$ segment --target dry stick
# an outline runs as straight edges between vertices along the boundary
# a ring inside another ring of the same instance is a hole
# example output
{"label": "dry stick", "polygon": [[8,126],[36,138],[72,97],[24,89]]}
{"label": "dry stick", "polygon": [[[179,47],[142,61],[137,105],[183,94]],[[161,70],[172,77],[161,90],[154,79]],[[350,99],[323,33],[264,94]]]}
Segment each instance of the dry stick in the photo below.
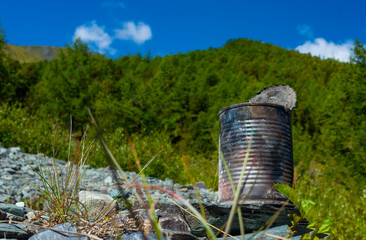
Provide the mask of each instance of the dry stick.
{"label": "dry stick", "polygon": [[[195,215],[190,212],[178,204],[173,200],[169,198],[168,197],[168,201],[172,202],[174,204],[180,208],[182,210],[189,214],[197,219],[198,219]],[[208,223],[207,223],[209,226],[222,233],[226,233],[224,231],[216,227],[215,226]],[[233,238],[237,240],[239,240],[239,239],[229,234],[228,235],[228,236]]]}
{"label": "dry stick", "polygon": [[[198,202],[202,216],[205,220],[207,220],[206,213],[205,213],[203,205],[199,194],[196,187],[195,187],[194,183],[194,179],[192,173],[190,169],[190,167],[185,154],[182,142],[180,142],[180,146],[182,154],[182,157],[187,169],[190,180],[195,192]],[[208,235],[208,232],[205,233]]]}
{"label": "dry stick", "polygon": [[[107,145],[95,120],[89,108],[88,107],[88,111],[92,119],[92,122],[95,126],[97,130],[97,134],[101,142],[102,147],[106,155],[107,160],[108,160],[114,164],[122,175],[122,176],[128,185],[131,185],[130,181],[129,181],[127,176],[114,157],[112,153],[109,149]],[[113,177],[115,177],[116,182],[119,183],[118,178],[114,172]],[[142,203],[142,202],[141,198],[137,195],[136,196],[138,200],[138,201]]]}
{"label": "dry stick", "polygon": [[155,160],[160,153],[161,153],[162,149],[150,160],[149,161],[149,162],[144,165],[144,166],[137,175],[137,176],[141,176],[140,175],[151,163],[151,162]]}
{"label": "dry stick", "polygon": [[[288,204],[289,200],[287,200],[275,214],[270,218],[269,222],[266,227],[263,231],[265,231],[269,229],[273,224],[278,217],[281,212],[283,211],[284,207]],[[264,234],[265,235],[271,236],[267,234],[268,233],[263,232],[262,233],[261,232],[258,240],[261,240]]]}
{"label": "dry stick", "polygon": [[[129,186],[131,185],[127,177],[110,151],[107,146],[103,138],[95,120],[89,108],[88,109],[88,110],[93,122],[97,129],[97,133],[101,141],[104,150],[106,154],[108,159],[111,160],[121,173],[125,179],[125,180]],[[139,225],[141,225],[141,224],[138,218],[136,218],[134,213],[132,212],[131,214],[132,208],[132,207],[127,200],[123,198],[125,203],[127,202],[127,207],[130,212],[132,217],[136,220]],[[121,184],[119,184],[118,179],[115,172],[113,171],[112,171],[114,179],[116,180],[120,192],[123,190],[120,188]],[[135,195],[142,206],[144,205],[142,199],[139,194],[135,193]],[[135,151],[134,150],[134,156],[136,160],[137,155]],[[139,161],[136,162],[141,170],[141,165],[140,166]],[[153,158],[155,159],[157,155]],[[148,213],[146,215],[150,216]],[[132,147],[134,149],[133,144]],[[140,173],[143,171],[140,171],[139,175]],[[145,235],[143,235],[144,237],[145,239]],[[147,166],[143,167],[146,168]],[[128,189],[131,187],[126,188]],[[151,162],[152,161],[148,162],[151,163]]]}
{"label": "dry stick", "polygon": [[[55,156],[56,158],[55,147],[56,137],[58,125],[56,121],[55,132],[54,131],[53,145],[53,167],[55,171],[55,167],[56,169]],[[53,172],[53,178],[50,179],[54,179],[56,181],[56,185],[59,186],[59,181],[56,171]],[[59,194],[61,193],[58,191],[58,195]],[[55,190],[59,190],[60,190],[59,188]]]}
{"label": "dry stick", "polygon": [[[92,114],[90,108],[87,108],[93,124],[95,125],[97,131],[97,135],[99,138],[103,149],[105,153],[106,157],[108,161],[113,163],[124,176],[126,182],[130,185],[127,177],[116,160],[113,155],[108,148],[107,145],[104,140],[100,130],[95,119]],[[132,209],[133,206],[132,206],[131,202],[127,200],[127,197],[123,196],[122,199],[129,212],[133,219],[135,219],[138,225],[142,227],[142,224]],[[116,181],[119,192],[123,191],[121,187],[122,185],[120,182],[116,172],[115,169],[112,169],[112,174],[115,181]],[[137,199],[142,203],[142,201],[138,194],[136,194]],[[147,240],[146,235],[142,234],[144,239]]]}
{"label": "dry stick", "polygon": [[241,209],[240,205],[237,209],[238,218],[239,220],[240,232],[242,240],[246,239],[245,238],[245,231],[243,218],[241,210]]}
{"label": "dry stick", "polygon": [[[125,134],[128,140],[130,147],[131,150],[137,166],[141,173],[141,165],[136,151],[133,143],[131,139],[127,130],[125,130]],[[139,195],[142,200],[145,200],[142,192],[141,189],[139,189],[136,191],[138,195]],[[134,181],[136,181],[138,180],[138,176],[137,175],[134,179]],[[145,209],[147,214],[147,216],[149,216],[148,211],[148,209]],[[143,175],[141,176],[144,183],[144,179]],[[146,206],[142,203],[141,201],[142,206]],[[148,195],[149,195],[148,191],[147,194]]]}
{"label": "dry stick", "polygon": [[[155,229],[158,240],[161,240],[161,232],[160,230],[158,221],[155,213],[154,204],[151,197],[150,192],[148,188],[146,188],[146,192],[148,203],[150,209],[149,209],[146,207],[145,209],[146,213],[150,220],[153,224]],[[135,148],[131,138],[130,138],[128,133],[127,130],[125,131],[129,142],[131,150],[135,159],[135,161],[140,171],[140,174],[142,171],[141,164],[139,159]],[[147,184],[146,180],[143,173],[141,176],[141,177],[143,181],[144,185],[148,185]]]}
{"label": "dry stick", "polygon": [[[190,180],[196,195],[200,209],[202,216],[205,221],[207,221],[206,214],[204,210],[204,208],[198,191],[195,185],[194,184],[194,178],[190,169],[189,162],[188,164],[187,158],[185,154],[182,141],[180,141],[180,147],[182,154],[182,156],[184,163],[186,166]],[[209,233],[210,232],[206,231],[206,234],[209,238]],[[182,132],[182,126],[180,123],[180,128]]]}
{"label": "dry stick", "polygon": [[241,188],[242,181],[244,174],[246,166],[249,156],[252,141],[252,137],[251,137],[249,142],[248,147],[243,164],[237,187],[237,189],[233,189],[234,192],[235,190],[234,201],[233,206],[232,206],[229,217],[227,225],[225,229],[225,233],[223,239],[225,240],[227,237],[227,235],[231,229],[231,228],[235,213],[237,210],[239,199],[240,192]]}
{"label": "dry stick", "polygon": [[[219,145],[215,142],[219,150],[219,154],[222,159],[231,187],[231,188],[234,193],[235,189],[234,183],[231,176],[230,171],[227,164],[225,159],[221,151],[221,149]],[[239,205],[235,211],[235,213],[237,212],[238,214],[240,229],[242,239],[246,238],[245,237],[245,233],[244,222],[242,218],[242,215],[240,206]],[[243,198],[241,202],[246,202],[244,201],[248,198],[254,187],[254,184],[250,189],[248,195]],[[242,194],[243,188],[245,186],[242,186],[240,190],[239,194]],[[224,228],[227,226],[228,221],[221,227]],[[238,192],[239,190],[239,185],[241,184],[239,181],[238,186]],[[252,138],[251,136],[250,140],[250,144],[251,144]],[[242,163],[246,165],[246,162]]]}
{"label": "dry stick", "polygon": [[[270,220],[268,224],[265,229],[266,230],[270,228],[273,224],[276,219],[277,219],[279,215],[290,201],[289,199],[288,199],[275,214]],[[296,177],[294,176],[292,184],[292,189],[290,197],[291,196],[293,192],[294,193],[296,194],[294,190],[295,183],[295,179]],[[268,234],[266,233],[262,233],[266,235]],[[259,240],[262,238],[261,236]],[[300,218],[299,222],[301,220]],[[295,196],[296,198],[296,195]]]}
{"label": "dry stick", "polygon": [[286,238],[274,235],[268,233],[264,233],[264,235],[266,235],[270,237],[272,237],[276,239],[284,240],[288,240],[290,239]]}
{"label": "dry stick", "polygon": [[[275,214],[270,220],[268,224],[265,229],[266,230],[270,228],[278,217],[279,215],[290,201],[289,199],[288,199]],[[292,193],[295,193],[296,194],[294,190],[295,180],[295,176],[293,179],[291,195],[290,195],[291,197]],[[259,240],[261,239],[263,234],[268,235],[267,233],[262,233]],[[300,218],[299,222],[301,220]]]}
{"label": "dry stick", "polygon": [[139,188],[147,188],[156,189],[164,192],[168,194],[172,197],[183,203],[185,205],[194,213],[199,220],[204,226],[206,230],[210,233],[211,236],[213,236],[213,239],[217,239],[216,238],[212,230],[207,223],[196,209],[183,198],[177,194],[169,190],[163,188],[163,187],[152,185],[143,185],[139,184],[137,185],[131,185],[128,187]]}
{"label": "dry stick", "polygon": [[[147,163],[146,163],[139,173],[134,177],[130,184],[136,184],[137,182],[138,178],[145,169],[150,165],[153,160],[155,160],[162,150],[161,150]],[[131,187],[128,187],[124,190],[127,190]]]}

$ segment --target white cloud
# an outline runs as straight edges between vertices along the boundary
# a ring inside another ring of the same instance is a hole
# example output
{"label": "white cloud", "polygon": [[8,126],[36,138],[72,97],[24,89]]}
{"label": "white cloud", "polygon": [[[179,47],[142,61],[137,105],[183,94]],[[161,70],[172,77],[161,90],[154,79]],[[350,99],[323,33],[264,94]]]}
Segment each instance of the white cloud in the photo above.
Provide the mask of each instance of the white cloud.
{"label": "white cloud", "polygon": [[115,38],[120,39],[128,40],[132,40],[138,44],[141,44],[150,39],[151,39],[152,35],[152,34],[151,30],[149,26],[142,22],[140,22],[136,25],[135,23],[130,21],[131,22],[125,22],[123,25],[123,29],[119,29],[115,30]]}
{"label": "white cloud", "polygon": [[123,9],[125,8],[125,4],[123,2],[117,1],[104,1],[106,2],[102,2],[101,5],[102,7],[115,8],[123,8]]}
{"label": "white cloud", "polygon": [[74,42],[78,37],[84,42],[88,43],[92,50],[101,53],[107,52],[111,54],[115,54],[116,50],[111,47],[112,42],[116,39],[123,40],[132,40],[138,44],[141,44],[148,40],[152,38],[152,33],[150,27],[143,22],[139,22],[137,25],[133,22],[127,22],[123,24],[123,29],[114,29],[115,35],[116,36],[112,37],[104,30],[104,26],[98,26],[95,20],[89,24],[85,24],[80,26],[76,28],[73,38]]}
{"label": "white cloud", "polygon": [[112,48],[110,46],[112,42],[112,38],[104,31],[104,27],[101,27],[97,25],[95,21],[92,21],[91,25],[83,25],[76,28],[73,38],[74,42],[77,38],[79,38],[83,41],[91,45],[92,48],[97,51],[101,53],[105,53],[106,50],[112,54],[116,51]]}
{"label": "white cloud", "polygon": [[300,34],[312,39],[314,35],[313,34],[311,27],[311,26],[304,24],[300,25],[299,26],[298,24],[297,29],[299,33]]}
{"label": "white cloud", "polygon": [[344,43],[340,44],[336,44],[332,42],[327,42],[325,39],[321,38],[317,38],[313,41],[315,42],[307,41],[304,44],[297,47],[296,48],[299,52],[304,53],[309,53],[314,56],[318,56],[322,58],[331,58],[336,59],[342,62],[349,62],[351,57],[352,53],[353,44],[352,41],[348,41]]}

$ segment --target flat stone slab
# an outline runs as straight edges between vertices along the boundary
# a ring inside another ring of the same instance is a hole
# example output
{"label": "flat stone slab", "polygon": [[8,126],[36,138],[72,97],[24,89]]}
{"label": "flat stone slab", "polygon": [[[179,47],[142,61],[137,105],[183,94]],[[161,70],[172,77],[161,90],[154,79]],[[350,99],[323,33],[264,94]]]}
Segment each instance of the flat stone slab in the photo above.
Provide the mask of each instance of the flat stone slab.
{"label": "flat stone slab", "polygon": [[14,220],[18,221],[22,221],[25,220],[24,215],[25,213],[24,208],[16,206],[17,205],[12,204],[0,203],[0,209],[2,212],[2,217],[0,218],[3,218],[3,213],[5,213],[8,215],[4,218],[7,219],[11,218],[10,217]]}
{"label": "flat stone slab", "polygon": [[[245,234],[245,239],[257,240],[261,239],[262,240],[273,240],[278,239],[274,237],[276,236],[277,237],[285,238],[287,239],[287,236],[289,232],[287,229],[288,229],[288,226],[287,225],[283,225],[283,226],[276,227],[261,231],[257,233],[255,233]],[[297,236],[289,238],[288,239],[293,240],[300,240],[301,236]],[[236,238],[238,239],[242,239],[242,237],[240,236],[235,236],[235,238],[234,238],[230,237],[226,238],[229,240],[233,240]],[[217,240],[223,240],[223,238],[217,238]]]}
{"label": "flat stone slab", "polygon": [[0,238],[4,238],[9,239],[13,238],[18,239],[28,239],[34,234],[30,232],[29,232],[27,226],[22,224],[16,224],[0,223]]}
{"label": "flat stone slab", "polygon": [[[60,231],[47,230],[33,236],[28,240],[51,240],[55,239],[60,240],[68,240],[73,239],[82,240],[86,240],[90,239],[88,237],[76,234],[62,232]],[[56,226],[51,229],[58,230],[62,230],[72,232],[77,232],[76,228],[74,227],[69,223],[65,223]]]}
{"label": "flat stone slab", "polygon": [[[122,239],[125,240],[146,240],[144,239],[152,240],[156,240],[158,239],[154,233],[149,232],[147,237],[145,239],[144,234],[138,231],[127,231],[122,235]],[[165,239],[164,237],[163,239]]]}
{"label": "flat stone slab", "polygon": [[[241,206],[242,215],[244,219],[245,233],[251,233],[257,231],[261,228],[266,226],[267,222],[276,214],[280,206],[266,205],[267,204],[259,205],[250,204]],[[179,216],[187,222],[192,234],[199,237],[203,237],[206,235],[206,231],[199,220],[172,203],[166,202],[158,202],[154,208],[161,214],[165,213],[171,215]],[[211,203],[203,203],[208,223],[209,223],[218,228],[222,228],[228,219],[232,205],[222,205]],[[287,206],[278,215],[272,226],[273,227],[284,225],[288,225],[291,223],[291,219],[287,214],[297,212],[297,209],[291,205]],[[240,234],[239,218],[236,216],[232,225],[231,234],[234,235]],[[191,204],[200,212],[200,208],[198,203]],[[185,209],[188,209],[184,206],[181,206]]]}

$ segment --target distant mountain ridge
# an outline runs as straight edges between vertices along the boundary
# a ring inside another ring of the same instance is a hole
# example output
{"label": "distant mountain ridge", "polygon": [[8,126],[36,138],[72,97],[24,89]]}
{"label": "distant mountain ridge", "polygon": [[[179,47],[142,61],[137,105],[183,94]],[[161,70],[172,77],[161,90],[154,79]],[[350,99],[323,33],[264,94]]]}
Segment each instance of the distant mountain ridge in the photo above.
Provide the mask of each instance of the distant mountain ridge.
{"label": "distant mountain ridge", "polygon": [[65,48],[61,47],[41,46],[19,46],[11,44],[6,44],[5,51],[12,59],[17,60],[22,63],[31,62],[41,61],[45,60],[49,61],[57,57],[57,56],[59,52]]}

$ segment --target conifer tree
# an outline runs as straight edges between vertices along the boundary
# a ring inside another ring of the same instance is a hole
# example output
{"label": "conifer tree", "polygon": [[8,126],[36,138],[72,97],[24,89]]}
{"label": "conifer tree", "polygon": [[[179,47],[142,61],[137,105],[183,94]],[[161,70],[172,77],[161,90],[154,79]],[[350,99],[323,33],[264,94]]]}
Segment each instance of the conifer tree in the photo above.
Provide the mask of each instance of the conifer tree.
{"label": "conifer tree", "polygon": [[[44,71],[43,78],[39,85],[39,98],[42,102],[41,109],[44,115],[56,117],[60,119],[62,124],[67,128],[69,124],[71,115],[74,135],[76,142],[76,148],[78,151],[78,144],[85,130],[85,126],[89,121],[89,116],[87,111],[87,107],[91,107],[95,93],[92,91],[99,88],[93,86],[93,79],[98,79],[94,76],[90,76],[94,73],[94,56],[89,50],[87,45],[82,43],[80,39],[77,39],[72,46],[67,45],[66,51],[60,51],[58,57],[49,63]],[[77,160],[78,156],[76,153],[75,157]]]}

